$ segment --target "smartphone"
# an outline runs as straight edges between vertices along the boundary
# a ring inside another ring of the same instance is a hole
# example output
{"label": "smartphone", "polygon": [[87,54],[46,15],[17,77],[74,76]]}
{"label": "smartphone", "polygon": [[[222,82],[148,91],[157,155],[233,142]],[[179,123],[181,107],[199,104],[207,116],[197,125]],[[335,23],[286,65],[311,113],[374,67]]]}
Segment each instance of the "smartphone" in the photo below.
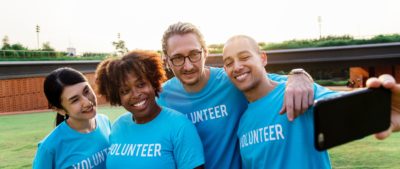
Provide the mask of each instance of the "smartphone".
{"label": "smartphone", "polygon": [[366,136],[388,129],[390,124],[391,100],[391,94],[390,90],[382,88],[369,88],[343,94],[329,98],[318,100],[314,103],[314,130],[315,146],[317,150],[321,151],[355,140],[360,139]]}

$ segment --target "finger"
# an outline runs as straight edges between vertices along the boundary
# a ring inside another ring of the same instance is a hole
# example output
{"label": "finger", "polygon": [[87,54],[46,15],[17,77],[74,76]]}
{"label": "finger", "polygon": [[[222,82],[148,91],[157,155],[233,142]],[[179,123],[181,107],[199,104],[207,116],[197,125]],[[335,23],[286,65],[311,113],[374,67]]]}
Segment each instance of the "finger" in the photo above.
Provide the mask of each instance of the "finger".
{"label": "finger", "polygon": [[381,86],[381,83],[378,78],[374,77],[372,77],[368,79],[366,83],[366,86],[369,88],[377,88]]}
{"label": "finger", "polygon": [[294,114],[293,118],[297,117],[300,113],[302,110],[302,101],[301,101],[303,97],[303,94],[305,94],[300,91],[302,91],[301,89],[297,89],[294,95],[294,104],[293,102],[294,108]]}
{"label": "finger", "polygon": [[389,128],[389,129],[386,130],[375,134],[375,137],[380,140],[382,140],[390,136],[392,132],[393,128],[393,127],[392,123]]}
{"label": "finger", "polygon": [[307,92],[305,93],[304,93],[301,102],[302,100],[302,105],[301,103],[302,108],[300,114],[302,114],[307,110],[309,106],[308,99],[309,93]]}
{"label": "finger", "polygon": [[394,78],[393,77],[393,76],[386,74],[379,76],[379,81],[381,82],[382,86],[388,89],[392,88],[395,84],[396,83]]}
{"label": "finger", "polygon": [[291,89],[287,89],[285,96],[285,104],[287,116],[289,120],[289,121],[293,121],[293,112],[294,114],[293,105],[293,91]]}
{"label": "finger", "polygon": [[285,113],[286,111],[285,102],[285,98],[283,101],[283,104],[279,113],[281,115]]}
{"label": "finger", "polygon": [[[395,84],[391,89],[393,96],[391,97],[398,96],[400,95],[400,84]],[[397,97],[396,97],[397,99],[399,98]]]}

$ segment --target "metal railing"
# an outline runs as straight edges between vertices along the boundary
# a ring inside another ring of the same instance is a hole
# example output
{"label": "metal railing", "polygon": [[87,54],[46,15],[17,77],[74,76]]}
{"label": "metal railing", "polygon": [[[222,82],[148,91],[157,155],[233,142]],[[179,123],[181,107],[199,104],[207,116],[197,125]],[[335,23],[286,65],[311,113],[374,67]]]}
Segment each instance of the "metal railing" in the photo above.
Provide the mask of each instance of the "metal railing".
{"label": "metal railing", "polygon": [[[49,58],[58,57],[65,57],[74,56],[70,54],[70,53],[62,51],[46,51],[28,50],[0,50],[0,59],[3,58],[32,58],[45,57]],[[79,55],[75,55],[75,56],[80,57],[91,57],[102,56],[104,57],[110,55],[110,53],[102,53],[90,52],[86,52]]]}

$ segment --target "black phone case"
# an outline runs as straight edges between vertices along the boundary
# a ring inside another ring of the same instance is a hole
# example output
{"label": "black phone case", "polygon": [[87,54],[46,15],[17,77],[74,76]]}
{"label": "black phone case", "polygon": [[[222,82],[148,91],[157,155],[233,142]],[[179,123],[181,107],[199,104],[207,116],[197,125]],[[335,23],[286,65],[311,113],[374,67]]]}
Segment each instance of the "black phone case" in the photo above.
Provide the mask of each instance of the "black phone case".
{"label": "black phone case", "polygon": [[320,151],[358,139],[362,138],[371,134],[386,130],[390,124],[391,94],[389,90],[382,88],[377,88],[373,89],[365,89],[340,95],[335,97],[319,100],[314,105],[314,123],[315,131],[314,129],[315,145],[316,149]]}

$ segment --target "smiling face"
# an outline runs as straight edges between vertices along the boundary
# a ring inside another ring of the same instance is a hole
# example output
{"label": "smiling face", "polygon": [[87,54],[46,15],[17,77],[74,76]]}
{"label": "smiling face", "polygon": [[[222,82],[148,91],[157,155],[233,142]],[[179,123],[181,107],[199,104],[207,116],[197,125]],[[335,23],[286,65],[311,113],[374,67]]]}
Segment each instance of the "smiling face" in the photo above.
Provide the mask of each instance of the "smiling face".
{"label": "smiling face", "polygon": [[[168,45],[167,52],[167,61],[169,66],[172,70],[175,76],[181,81],[183,85],[189,88],[196,86],[201,86],[206,83],[207,80],[205,70],[205,61],[206,51],[202,47],[198,38],[194,33],[188,33],[181,35],[180,34],[172,35],[167,41]],[[190,61],[188,57],[184,58],[185,60],[183,65],[177,66],[174,65],[171,60],[172,59],[179,57],[192,56],[200,53],[201,57],[198,61]]]}
{"label": "smiling face", "polygon": [[225,44],[223,54],[223,58],[224,68],[231,81],[232,81],[239,90],[246,92],[250,91],[256,88],[265,78],[266,72],[264,66],[266,63],[266,56],[258,50],[257,43],[253,40],[248,39],[245,37],[238,37],[231,39]]}
{"label": "smiling face", "polygon": [[120,102],[123,107],[127,110],[131,112],[136,123],[145,123],[150,121],[156,117],[160,113],[161,109],[155,102],[155,92],[153,87],[149,81],[145,78],[138,77],[133,73],[129,73],[131,74],[126,75],[126,80],[125,84],[121,86],[119,90]]}
{"label": "smiling face", "polygon": [[64,109],[59,109],[60,112],[64,114],[68,114],[69,116],[68,122],[69,121],[73,122],[76,121],[84,121],[89,120],[95,117],[96,113],[96,107],[97,103],[96,100],[97,100],[92,88],[90,86],[88,82],[82,82],[74,85],[66,86],[63,90],[61,96],[61,104],[63,108]]}

